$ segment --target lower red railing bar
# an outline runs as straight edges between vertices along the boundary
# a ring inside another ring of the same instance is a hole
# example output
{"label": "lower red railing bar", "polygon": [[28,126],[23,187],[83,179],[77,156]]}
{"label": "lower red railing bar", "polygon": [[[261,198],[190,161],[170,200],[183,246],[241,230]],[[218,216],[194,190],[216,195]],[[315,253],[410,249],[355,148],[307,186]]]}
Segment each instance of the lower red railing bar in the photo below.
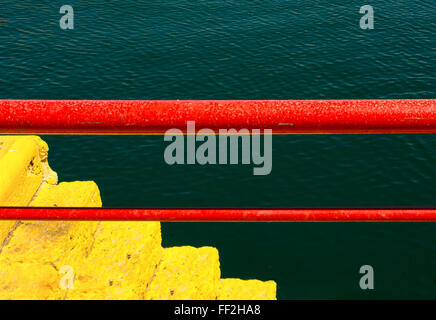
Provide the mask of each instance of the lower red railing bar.
{"label": "lower red railing bar", "polygon": [[269,208],[259,209],[216,209],[188,208],[178,209],[168,208],[162,209],[144,208],[35,208],[1,207],[0,212],[0,220],[79,220],[84,221],[91,220],[102,221],[106,220],[121,221],[221,221],[235,221],[246,222],[250,221],[269,222],[343,222],[357,221],[366,222],[377,221],[436,221],[436,208],[287,208],[273,209]]}
{"label": "lower red railing bar", "polygon": [[0,134],[164,134],[168,129],[176,128],[186,132],[187,121],[195,121],[196,129],[209,128],[216,132],[220,129],[271,129],[275,134],[358,133],[436,133],[436,99],[401,99],[399,100],[190,100],[180,101],[142,100],[0,100]]}

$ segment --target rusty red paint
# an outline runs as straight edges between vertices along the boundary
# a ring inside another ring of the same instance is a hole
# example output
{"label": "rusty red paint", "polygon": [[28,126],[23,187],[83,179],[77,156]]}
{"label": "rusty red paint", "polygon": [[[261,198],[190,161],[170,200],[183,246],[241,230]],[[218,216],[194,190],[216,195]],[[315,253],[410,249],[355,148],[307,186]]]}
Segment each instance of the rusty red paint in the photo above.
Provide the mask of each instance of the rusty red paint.
{"label": "rusty red paint", "polygon": [[223,222],[227,221],[262,222],[351,222],[418,221],[436,221],[436,208],[291,208],[235,209],[206,209],[192,208],[186,209],[120,208],[9,208],[0,208],[0,219],[7,220],[78,220],[85,221],[92,220],[101,221],[105,220],[122,221],[197,221],[214,221]]}
{"label": "rusty red paint", "polygon": [[231,128],[264,129],[272,129],[275,134],[332,133],[436,133],[436,99],[410,100],[232,100],[155,101],[121,100],[113,101],[91,100],[0,100],[0,134],[11,134],[163,134],[167,129],[176,128],[186,131],[186,121],[196,121],[196,128],[209,128],[214,130]]}

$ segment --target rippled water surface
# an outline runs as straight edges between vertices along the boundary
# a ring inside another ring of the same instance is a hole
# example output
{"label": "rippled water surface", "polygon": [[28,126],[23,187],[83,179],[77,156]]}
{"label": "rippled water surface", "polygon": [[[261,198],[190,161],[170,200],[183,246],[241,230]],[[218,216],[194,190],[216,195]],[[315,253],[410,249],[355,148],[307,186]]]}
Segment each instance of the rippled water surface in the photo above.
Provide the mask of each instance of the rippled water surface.
{"label": "rippled water surface", "polygon": [[[2,1],[0,15],[0,99],[255,99],[414,98],[436,98],[436,26],[434,1],[400,0],[375,2],[375,30],[359,29],[359,8],[366,2],[320,1],[236,1],[224,0],[186,1],[182,0],[94,1],[68,1],[75,9],[75,30],[63,31],[59,27],[61,1]],[[252,176],[252,166],[167,166],[163,160],[164,142],[160,136],[43,136],[50,146],[50,163],[63,180],[96,180],[106,206],[435,206],[436,140],[435,135],[296,135],[273,137],[273,168],[270,176]],[[212,245],[220,250],[222,277],[272,279],[278,282],[278,298],[436,298],[436,225],[429,223],[363,224],[325,223],[163,223],[163,246],[184,245]],[[375,268],[375,291],[367,292],[359,289],[359,267],[368,263]]]}

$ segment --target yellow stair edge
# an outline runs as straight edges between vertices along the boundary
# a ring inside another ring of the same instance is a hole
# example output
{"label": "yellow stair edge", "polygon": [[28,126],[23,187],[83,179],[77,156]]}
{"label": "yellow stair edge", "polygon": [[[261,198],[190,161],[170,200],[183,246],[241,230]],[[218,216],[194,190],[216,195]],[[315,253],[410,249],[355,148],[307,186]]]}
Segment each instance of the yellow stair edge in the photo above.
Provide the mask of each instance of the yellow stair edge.
{"label": "yellow stair edge", "polygon": [[274,281],[246,280],[229,278],[227,279],[219,279],[217,299],[220,300],[276,300],[276,294],[277,286]]}
{"label": "yellow stair edge", "polygon": [[[75,222],[61,221],[57,222],[43,221],[23,222],[13,231],[13,235],[0,253],[0,299],[143,299],[145,291],[161,258],[161,238],[159,222],[127,222],[123,223],[109,222]],[[62,287],[61,283],[67,274],[62,270],[71,270],[70,286]]]}
{"label": "yellow stair edge", "polygon": [[73,182],[62,182],[57,185],[53,185],[44,183],[38,191],[30,203],[30,206],[35,207],[101,207],[102,203],[98,187],[94,181],[75,181]]}
{"label": "yellow stair edge", "polygon": [[69,264],[74,268],[76,275],[73,289],[67,291],[66,299],[144,299],[144,294],[162,257],[161,236],[160,222],[101,222],[95,234],[92,249],[87,257]]}
{"label": "yellow stair edge", "polygon": [[220,276],[219,258],[217,249],[212,247],[204,247],[196,248],[188,246],[165,248],[163,252],[162,259],[156,270],[153,278],[145,293],[145,299],[150,300],[177,300],[181,299],[200,300],[216,300],[217,287]]}

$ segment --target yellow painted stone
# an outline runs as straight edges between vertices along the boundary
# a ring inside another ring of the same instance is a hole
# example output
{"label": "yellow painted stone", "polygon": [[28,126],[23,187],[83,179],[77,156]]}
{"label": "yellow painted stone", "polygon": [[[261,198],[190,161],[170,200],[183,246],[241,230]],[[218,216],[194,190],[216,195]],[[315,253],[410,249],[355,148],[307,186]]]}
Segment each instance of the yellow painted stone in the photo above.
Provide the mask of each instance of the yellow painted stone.
{"label": "yellow painted stone", "polygon": [[37,136],[0,136],[0,206],[27,206],[40,186],[43,181],[48,181],[51,183],[56,183],[57,178],[55,173],[48,167],[47,159],[48,145]]}
{"label": "yellow painted stone", "polygon": [[34,198],[30,203],[30,206],[35,207],[101,207],[102,203],[98,186],[92,181],[77,181],[73,182],[62,182],[57,185],[52,185],[45,182],[38,191]]}
{"label": "yellow painted stone", "polygon": [[[55,184],[57,181],[57,174],[50,169],[47,160],[48,145],[37,136],[0,136],[0,206],[27,206],[40,186],[43,182]],[[19,221],[0,221],[0,251],[4,243],[10,236],[14,228],[18,225]]]}
{"label": "yellow painted stone", "polygon": [[174,247],[164,249],[162,259],[150,284],[145,294],[145,299],[161,300],[166,299],[174,300],[181,299],[216,299],[218,281],[220,277],[219,258],[217,249],[212,247],[206,247],[196,248],[188,246],[182,247]]}
{"label": "yellow painted stone", "polygon": [[13,229],[18,222],[17,221],[5,220],[1,220],[0,223],[0,253],[1,251],[1,247],[4,242],[9,235],[9,234]]}
{"label": "yellow painted stone", "polygon": [[23,221],[15,230],[7,245],[3,246],[0,256],[0,264],[4,261],[12,263],[22,263],[26,262],[46,264],[68,263],[77,259],[83,259],[88,253],[92,244],[93,235],[96,231],[98,222],[78,222],[56,221],[35,221],[31,222]]}
{"label": "yellow painted stone", "polygon": [[[97,227],[98,222],[66,222],[62,221],[56,222],[34,221],[36,222],[21,222],[14,231],[7,244],[3,246],[0,256],[0,270],[11,270],[11,274],[7,273],[4,277],[0,277],[0,287],[5,298],[36,299],[61,299],[65,294],[60,288],[59,283],[61,276],[58,271],[62,265],[70,264],[74,261],[83,261],[91,248],[94,233]],[[23,290],[22,287],[26,288],[31,286],[45,288],[44,290]],[[21,286],[11,286],[10,282],[21,278]],[[12,274],[15,267],[20,273],[16,275]]]}
{"label": "yellow painted stone", "polygon": [[[38,299],[52,298],[57,299],[65,298],[70,299],[143,299],[145,291],[161,258],[161,245],[160,222],[36,222],[24,222],[17,227],[8,244],[3,247],[0,256],[0,269],[5,271],[0,279],[0,290],[5,298]],[[64,275],[59,272],[63,266],[68,266],[74,271],[73,288],[62,288],[59,283]],[[42,291],[36,290],[23,291],[19,286],[11,286],[11,280],[14,284],[20,277],[12,275],[14,268],[27,274],[21,276],[21,282],[24,287],[36,286],[46,288]],[[47,272],[47,265],[57,272]],[[22,265],[32,266],[25,269],[21,268]],[[49,287],[53,292],[48,293]]]}
{"label": "yellow painted stone", "polygon": [[2,262],[0,265],[0,299],[3,300],[30,299],[60,299],[62,293],[59,289],[58,271],[52,265],[37,263],[18,263],[10,264]]}
{"label": "yellow painted stone", "polygon": [[276,300],[276,291],[277,287],[274,281],[245,280],[238,279],[219,279],[217,299],[220,300]]}
{"label": "yellow painted stone", "polygon": [[73,290],[68,290],[67,299],[144,299],[144,293],[151,280],[162,255],[160,222],[101,222],[94,236],[95,240],[92,245],[92,249],[87,259],[71,263],[76,275],[75,286]]}

